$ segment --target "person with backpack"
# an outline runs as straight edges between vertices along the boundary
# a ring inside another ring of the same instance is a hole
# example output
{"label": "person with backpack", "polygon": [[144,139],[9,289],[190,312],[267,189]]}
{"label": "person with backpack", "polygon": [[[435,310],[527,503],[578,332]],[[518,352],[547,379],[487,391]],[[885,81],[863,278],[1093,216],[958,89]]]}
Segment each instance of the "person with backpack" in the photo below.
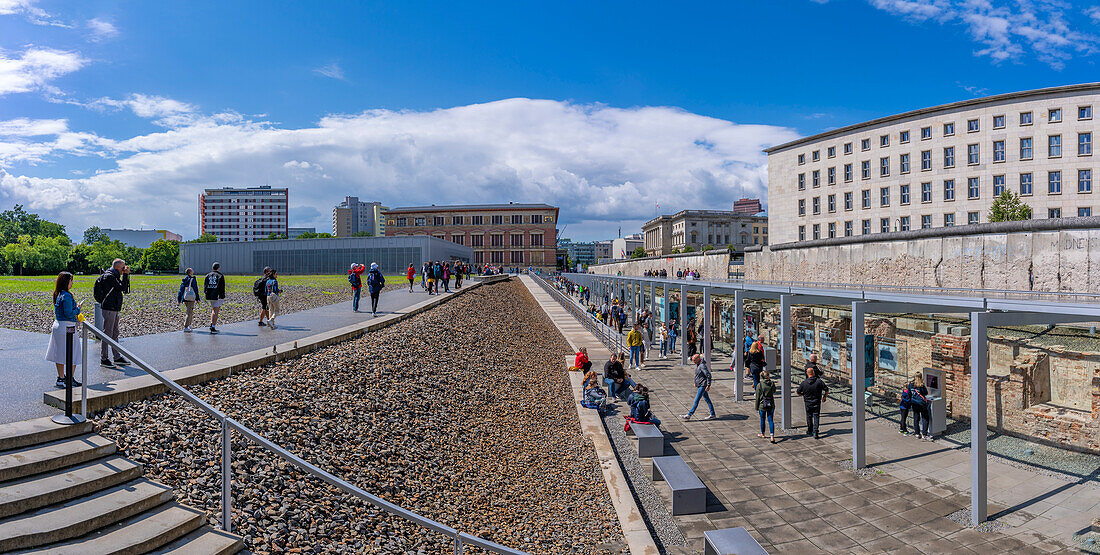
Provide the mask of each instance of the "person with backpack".
{"label": "person with backpack", "polygon": [[272,268],[268,274],[265,285],[267,298],[270,308],[270,313],[268,325],[273,330],[278,328],[275,322],[280,309],[280,297],[281,291],[277,279],[277,272]]}
{"label": "person with backpack", "polygon": [[199,298],[199,291],[197,279],[192,268],[187,268],[181,282],[177,298],[177,304],[184,303],[186,310],[186,317],[183,332],[188,333],[193,332],[191,327],[195,305]]}
{"label": "person with backpack", "polygon": [[709,389],[712,383],[712,375],[701,355],[696,354],[691,357],[692,362],[696,365],[694,380],[694,384],[697,389],[693,404],[690,410],[680,418],[689,421],[696,410],[701,399],[705,400],[710,410],[710,415],[704,420],[715,420],[717,417],[713,404],[709,396]]}
{"label": "person with backpack", "polygon": [[209,329],[210,334],[215,334],[220,333],[216,328],[220,306],[224,303],[225,295],[225,276],[219,271],[220,263],[213,263],[211,272],[206,275],[204,279],[204,288],[205,296],[212,309],[211,318]]}
{"label": "person with backpack", "polygon": [[385,280],[379,268],[378,264],[372,262],[367,278],[367,285],[371,299],[372,312],[372,316],[376,315],[380,293],[385,284]]}
{"label": "person with backpack", "polygon": [[443,277],[443,273],[442,264],[438,261],[434,261],[431,267],[432,277],[434,279],[433,283],[434,285],[433,290],[435,294],[440,294],[440,287]]}
{"label": "person with backpack", "polygon": [[[71,291],[73,283],[73,274],[64,271],[59,273],[55,281],[55,287],[53,295],[55,315],[55,319],[51,329],[51,337],[45,357],[46,361],[55,363],[58,377],[54,385],[58,388],[66,388],[68,384],[68,378],[66,370],[67,358],[66,352],[69,335],[69,328],[76,328],[82,320],[81,310]],[[74,368],[81,365],[82,358],[81,343],[73,333],[72,360]],[[83,385],[73,377],[72,382],[73,388]]]}
{"label": "person with backpack", "polygon": [[[120,312],[122,308],[124,295],[129,293],[130,281],[129,277],[130,269],[122,259],[115,259],[109,269],[97,278],[93,290],[93,297],[101,307],[104,334],[117,342],[119,335]],[[108,368],[114,368],[118,365],[126,365],[130,363],[112,346],[113,360],[108,357],[108,343],[101,340],[101,366]]]}
{"label": "person with backpack", "polygon": [[406,276],[409,282],[409,292],[412,293],[416,275],[416,271],[414,267],[413,263],[410,263],[406,272]]}
{"label": "person with backpack", "polygon": [[632,422],[643,423],[648,423],[658,426],[662,423],[651,412],[649,389],[645,386],[641,384],[636,384],[633,389],[633,393],[627,398],[627,402],[631,409],[631,414],[630,418]]}
{"label": "person with backpack", "polygon": [[820,373],[816,364],[816,355],[811,354],[810,359],[806,366],[807,378],[800,384],[796,393],[804,398],[807,424],[807,436],[812,435],[816,439],[820,439],[820,412],[821,406],[827,399],[828,387],[820,377]]}
{"label": "person with backpack", "polygon": [[775,403],[774,396],[776,389],[774,382],[770,379],[770,375],[768,371],[764,370],[758,374],[759,381],[755,391],[755,409],[758,411],[760,419],[760,432],[757,437],[764,438],[765,424],[765,420],[767,421],[771,444],[775,444],[774,425],[774,417]]}
{"label": "person with backpack", "polygon": [[266,290],[266,284],[271,268],[265,266],[260,277],[255,280],[253,284],[253,295],[257,298],[261,305],[261,309],[259,317],[258,326],[266,326],[264,319],[269,317],[269,309]]}
{"label": "person with backpack", "polygon": [[362,282],[361,275],[365,270],[365,266],[356,263],[352,263],[347,276],[353,290],[352,302],[353,312],[358,312]]}
{"label": "person with backpack", "polygon": [[919,439],[926,441],[933,441],[933,438],[929,431],[931,423],[931,417],[930,402],[927,397],[928,392],[924,384],[922,373],[917,372],[907,386],[907,390],[909,394],[909,405],[914,414],[914,431]]}

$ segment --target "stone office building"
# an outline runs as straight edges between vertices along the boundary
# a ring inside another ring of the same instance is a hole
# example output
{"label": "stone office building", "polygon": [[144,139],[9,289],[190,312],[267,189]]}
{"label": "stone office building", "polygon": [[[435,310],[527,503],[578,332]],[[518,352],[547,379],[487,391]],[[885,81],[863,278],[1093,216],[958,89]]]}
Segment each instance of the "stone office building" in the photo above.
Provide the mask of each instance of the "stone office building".
{"label": "stone office building", "polygon": [[768,244],[768,217],[752,215],[734,211],[710,210],[685,210],[675,214],[659,216],[643,224],[644,246],[647,256],[658,256],[681,252],[690,247],[694,251],[700,251],[708,248],[723,248],[732,246],[736,250],[743,250],[746,246]]}
{"label": "stone office building", "polygon": [[768,149],[769,214],[782,223],[773,233],[773,244],[916,229],[986,223],[992,200],[1006,190],[1019,194],[1037,218],[1091,216],[1094,204],[1092,178],[1098,168],[1093,157],[1093,139],[1098,131],[1093,109],[1100,108],[1100,82],[1004,94],[921,109],[832,130]]}
{"label": "stone office building", "polygon": [[386,222],[386,236],[426,235],[471,247],[473,251],[473,262],[477,265],[487,264],[510,267],[533,267],[541,269],[554,269],[556,261],[556,226],[559,208],[544,204],[523,204],[511,203],[505,204],[399,207],[382,212]]}

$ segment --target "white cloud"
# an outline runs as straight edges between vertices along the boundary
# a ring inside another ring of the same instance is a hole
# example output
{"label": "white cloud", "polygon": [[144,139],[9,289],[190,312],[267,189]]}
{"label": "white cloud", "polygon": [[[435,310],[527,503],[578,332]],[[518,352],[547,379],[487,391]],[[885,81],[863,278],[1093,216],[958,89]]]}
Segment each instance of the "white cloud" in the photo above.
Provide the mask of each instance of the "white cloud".
{"label": "white cloud", "polygon": [[1100,23],[1100,6],[1096,6],[1094,5],[1084,10],[1085,15],[1089,16],[1095,22]]}
{"label": "white cloud", "polygon": [[88,62],[79,53],[45,48],[31,47],[17,55],[10,55],[0,50],[0,96],[11,93],[30,92],[39,90],[54,93],[59,91],[49,83],[56,79],[83,67]]}
{"label": "white cloud", "polygon": [[336,63],[331,63],[313,70],[317,74],[327,77],[340,80],[346,80],[343,69]]}
{"label": "white cloud", "polygon": [[37,164],[57,155],[89,155],[99,153],[105,148],[109,148],[113,142],[90,133],[70,132],[67,120],[61,119],[19,119],[0,121],[0,168],[19,162],[31,164]]}
{"label": "white cloud", "polygon": [[[68,154],[98,154],[116,162],[116,167],[84,177],[62,178],[0,173],[0,205],[23,204],[57,218],[75,231],[91,225],[157,225],[194,235],[195,196],[206,186],[269,184],[290,186],[291,205],[301,208],[291,214],[291,224],[327,227],[325,216],[345,194],[380,200],[390,206],[490,202],[545,202],[562,207],[563,223],[641,221],[651,218],[657,201],[664,213],[686,208],[729,208],[740,195],[766,197],[766,157],[760,149],[798,137],[793,130],[765,125],[743,125],[665,107],[621,108],[518,98],[425,112],[377,110],[326,117],[310,128],[287,129],[232,114],[196,115],[189,124],[115,142],[89,135],[78,142],[24,143],[23,149],[40,161]],[[29,122],[10,125],[21,129],[36,127]],[[578,236],[575,224],[567,234]]]}
{"label": "white cloud", "polygon": [[70,28],[73,26],[66,23],[55,19],[46,11],[36,6],[38,0],[0,0],[0,16],[5,15],[22,15],[30,22],[36,25]]}
{"label": "white cloud", "polygon": [[99,18],[94,18],[87,21],[86,25],[90,33],[89,40],[96,42],[107,40],[115,37],[119,35],[119,31],[114,24],[106,20]]}
{"label": "white cloud", "polygon": [[[973,41],[980,45],[974,55],[991,58],[994,62],[1017,61],[1026,56],[1032,56],[1056,69],[1061,69],[1072,55],[1090,55],[1100,50],[1100,35],[1075,29],[1070,23],[1068,13],[1072,7],[1069,3],[1056,0],[1018,0],[1014,2],[994,2],[990,0],[868,0],[873,7],[904,18],[915,23],[933,22],[963,26]],[[1095,20],[1100,22],[1100,9],[1094,6],[1083,11]]]}
{"label": "white cloud", "polygon": [[[105,97],[87,102],[71,102],[92,110],[109,111],[127,109],[133,112],[138,117],[154,120],[157,124],[167,127],[178,127],[193,123],[198,116],[196,107],[190,104],[158,95],[132,94],[124,99],[117,99]],[[227,114],[220,114],[216,117],[224,119]]]}

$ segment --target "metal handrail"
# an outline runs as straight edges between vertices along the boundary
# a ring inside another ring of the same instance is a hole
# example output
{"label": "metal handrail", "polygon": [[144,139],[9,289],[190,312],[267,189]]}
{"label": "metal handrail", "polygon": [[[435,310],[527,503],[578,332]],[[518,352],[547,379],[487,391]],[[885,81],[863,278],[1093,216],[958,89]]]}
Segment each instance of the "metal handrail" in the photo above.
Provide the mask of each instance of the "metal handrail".
{"label": "metal handrail", "polygon": [[[513,555],[527,555],[526,553],[500,544],[461,532],[454,528],[410,511],[366,491],[303,459],[271,441],[212,406],[157,370],[90,323],[84,322],[82,334],[83,350],[87,354],[88,333],[92,333],[109,346],[121,352],[136,366],[154,377],[168,388],[218,421],[221,425],[222,530],[232,533],[232,501],[231,490],[232,486],[230,430],[235,430],[244,437],[259,445],[305,472],[392,515],[400,517],[419,526],[453,538],[455,554],[462,554],[464,545],[473,545],[492,552]],[[85,389],[82,397],[84,416],[87,410],[87,395]]]}
{"label": "metal handrail", "polygon": [[562,292],[556,284],[549,281],[539,274],[536,278],[540,285],[544,289],[591,332],[613,353],[619,353],[623,350],[621,334],[617,333],[607,324],[596,320]]}

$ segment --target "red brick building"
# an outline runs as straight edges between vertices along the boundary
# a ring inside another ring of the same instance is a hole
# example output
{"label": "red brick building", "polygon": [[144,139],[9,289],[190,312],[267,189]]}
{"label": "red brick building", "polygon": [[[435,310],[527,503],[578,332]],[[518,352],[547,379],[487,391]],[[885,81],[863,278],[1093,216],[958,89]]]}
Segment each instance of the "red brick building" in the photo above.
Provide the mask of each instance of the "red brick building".
{"label": "red brick building", "polygon": [[556,226],[559,208],[543,204],[509,204],[400,207],[381,212],[386,222],[386,236],[426,235],[468,246],[474,250],[474,263],[552,269],[556,263]]}

